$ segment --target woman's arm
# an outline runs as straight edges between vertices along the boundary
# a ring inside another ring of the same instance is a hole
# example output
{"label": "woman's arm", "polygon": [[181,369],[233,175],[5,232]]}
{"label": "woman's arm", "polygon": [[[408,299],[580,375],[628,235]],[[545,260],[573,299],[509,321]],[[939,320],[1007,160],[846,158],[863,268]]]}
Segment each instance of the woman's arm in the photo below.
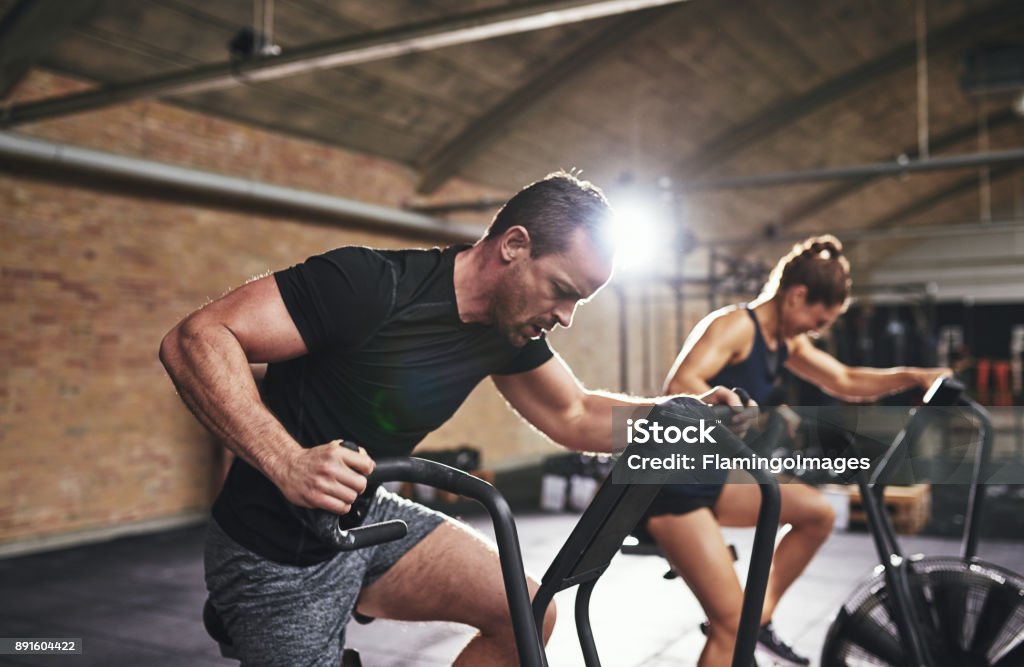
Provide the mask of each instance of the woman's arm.
{"label": "woman's arm", "polygon": [[809,338],[803,335],[796,339],[786,364],[787,368],[800,377],[836,397],[853,402],[871,401],[892,393],[915,387],[928,388],[936,378],[951,375],[951,370],[944,368],[894,367],[890,368],[849,367],[815,346]]}
{"label": "woman's arm", "polygon": [[753,340],[754,328],[751,319],[740,308],[727,311],[716,311],[700,322],[689,336],[667,377],[665,385],[665,393],[674,394],[680,393],[699,394],[711,389],[708,381],[734,360],[740,357]]}

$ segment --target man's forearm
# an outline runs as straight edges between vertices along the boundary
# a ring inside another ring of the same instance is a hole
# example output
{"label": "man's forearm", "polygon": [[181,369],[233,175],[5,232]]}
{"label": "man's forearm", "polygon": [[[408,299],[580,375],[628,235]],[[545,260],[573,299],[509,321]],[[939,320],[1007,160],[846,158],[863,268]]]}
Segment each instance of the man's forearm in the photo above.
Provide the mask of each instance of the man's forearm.
{"label": "man's forearm", "polygon": [[298,450],[299,446],[269,410],[262,403],[245,354],[230,331],[220,326],[199,327],[186,321],[169,333],[161,345],[160,356],[182,399],[200,422],[233,452],[274,480],[290,452]]}
{"label": "man's forearm", "polygon": [[612,452],[612,429],[613,409],[618,408],[652,407],[668,397],[639,397],[603,391],[587,391],[583,403],[583,408],[579,416],[574,419],[574,427],[571,431],[570,441],[560,443],[571,449],[582,451]]}
{"label": "man's forearm", "polygon": [[568,442],[560,441],[565,446],[575,450],[607,452],[613,449],[613,416],[615,408],[650,408],[667,400],[683,396],[692,397],[713,405],[730,405],[736,410],[729,422],[728,428],[742,436],[750,426],[751,421],[757,416],[756,406],[745,405],[742,397],[726,387],[713,387],[706,392],[698,393],[679,393],[657,397],[639,397],[600,391],[586,391],[582,408]]}

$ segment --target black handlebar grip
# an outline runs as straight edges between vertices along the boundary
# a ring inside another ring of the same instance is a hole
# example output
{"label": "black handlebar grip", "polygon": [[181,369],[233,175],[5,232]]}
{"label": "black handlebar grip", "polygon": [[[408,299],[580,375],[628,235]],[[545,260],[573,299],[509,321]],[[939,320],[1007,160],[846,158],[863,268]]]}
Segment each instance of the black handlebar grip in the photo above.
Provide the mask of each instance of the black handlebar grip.
{"label": "black handlebar grip", "polygon": [[[318,509],[310,509],[303,512],[305,522],[309,528],[320,540],[329,544],[342,551],[350,551],[399,539],[407,534],[408,526],[401,520],[390,521],[342,530],[339,523],[340,519],[339,515],[329,511]],[[347,517],[357,522],[361,521],[368,508],[368,503],[360,503],[358,498]],[[359,451],[359,446],[354,442],[343,440],[338,444],[353,451]],[[368,497],[365,493],[361,497]]]}
{"label": "black handlebar grip", "polygon": [[406,522],[401,520],[391,520],[347,530],[337,530],[331,543],[341,551],[350,551],[400,539],[406,536],[408,529]]}
{"label": "black handlebar grip", "polygon": [[952,406],[958,404],[966,390],[965,386],[953,377],[943,377],[935,380],[924,395],[923,401],[926,405],[939,406]]}

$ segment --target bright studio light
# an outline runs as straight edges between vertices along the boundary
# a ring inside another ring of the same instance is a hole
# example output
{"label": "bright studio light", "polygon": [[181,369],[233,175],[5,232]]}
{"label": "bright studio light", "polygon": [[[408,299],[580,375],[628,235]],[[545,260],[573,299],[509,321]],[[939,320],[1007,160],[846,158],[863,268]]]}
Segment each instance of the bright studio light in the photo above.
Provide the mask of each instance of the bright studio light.
{"label": "bright studio light", "polygon": [[616,269],[628,272],[639,272],[652,269],[660,248],[665,242],[664,225],[660,218],[658,207],[638,201],[627,201],[616,204],[615,234],[616,256],[615,263]]}

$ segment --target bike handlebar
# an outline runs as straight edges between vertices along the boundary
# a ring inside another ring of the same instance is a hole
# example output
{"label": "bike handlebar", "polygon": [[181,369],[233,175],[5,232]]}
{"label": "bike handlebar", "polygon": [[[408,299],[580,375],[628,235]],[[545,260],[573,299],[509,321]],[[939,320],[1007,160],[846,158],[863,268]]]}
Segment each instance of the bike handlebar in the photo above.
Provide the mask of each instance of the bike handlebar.
{"label": "bike handlebar", "polygon": [[[523,563],[514,518],[505,498],[491,484],[466,472],[432,461],[412,457],[379,460],[368,479],[367,489],[371,491],[384,482],[400,481],[423,484],[473,499],[485,507],[492,518],[506,592],[512,617],[520,663],[528,667],[541,667],[547,664],[540,643],[536,641],[537,631],[531,610]],[[346,550],[356,549],[403,537],[408,530],[403,521],[391,521],[344,530],[340,529],[338,515],[321,510],[313,510],[312,528],[324,541]]]}
{"label": "bike handlebar", "polygon": [[[405,458],[383,459],[377,462],[374,470],[367,478],[366,494],[372,494],[383,482],[402,481],[422,484],[472,498],[486,504],[495,502],[494,495],[500,496],[494,487],[480,479],[465,472],[436,462],[411,457]],[[407,534],[407,525],[402,521],[398,520],[372,524],[344,530],[340,528],[341,515],[324,510],[310,510],[309,526],[319,538],[341,550],[349,551],[399,539]],[[343,445],[350,449],[356,446],[345,441]]]}
{"label": "bike handlebar", "polygon": [[884,487],[891,479],[899,464],[910,448],[921,436],[938,411],[934,408],[951,407],[964,408],[978,420],[982,434],[982,442],[976,454],[977,461],[986,461],[990,455],[992,434],[991,419],[987,411],[980,405],[967,396],[965,386],[955,378],[945,377],[936,379],[924,395],[924,405],[912,410],[910,419],[887,450],[870,478],[870,484],[874,487]]}
{"label": "bike handlebar", "polygon": [[[505,499],[492,485],[463,471],[431,461],[415,458],[397,458],[378,461],[366,487],[370,493],[381,483],[395,481],[419,483],[471,498],[484,505],[492,519],[520,662],[528,667],[542,667],[547,664],[531,607],[514,519]],[[756,631],[739,633],[744,647],[737,646],[737,655],[752,654],[768,571],[779,512],[779,494],[776,482],[765,470],[751,470],[752,474],[761,486],[763,498],[755,539],[754,555],[748,579],[760,593],[744,600],[743,619],[755,619],[749,625]],[[393,521],[341,530],[338,515],[320,510],[312,510],[311,527],[320,538],[342,550],[358,549],[402,537],[408,532],[405,522]],[[723,425],[738,413],[732,408],[690,404],[685,411],[691,417],[696,414],[721,423],[716,428],[721,431],[726,448],[739,453],[749,452],[744,443]],[[739,390],[743,403],[749,403],[749,396]],[[342,442],[351,449],[358,449],[354,444]]]}
{"label": "bike handlebar", "polygon": [[[740,667],[748,664],[755,651],[763,606],[774,552],[775,540],[781,512],[781,497],[777,481],[769,471],[755,467],[747,471],[760,486],[761,500],[747,577],[746,592],[743,598],[740,621],[734,647],[732,663],[733,667]],[[748,457],[755,456],[753,452],[740,437],[728,428],[726,419],[738,414],[733,407],[726,406],[716,406],[709,409],[722,423],[716,428],[721,446],[732,454]],[[747,392],[740,388],[733,388],[744,404],[750,406],[751,398]],[[781,434],[780,428],[775,427],[768,437],[776,437]]]}

